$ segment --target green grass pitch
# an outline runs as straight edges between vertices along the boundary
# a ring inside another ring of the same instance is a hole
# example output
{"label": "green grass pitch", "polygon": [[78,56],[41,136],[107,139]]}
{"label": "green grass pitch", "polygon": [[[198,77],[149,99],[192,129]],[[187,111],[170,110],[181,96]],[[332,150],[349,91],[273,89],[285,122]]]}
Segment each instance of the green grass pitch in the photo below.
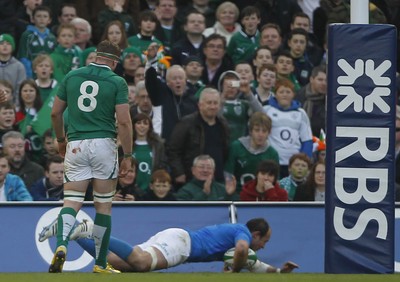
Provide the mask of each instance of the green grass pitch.
{"label": "green grass pitch", "polygon": [[133,282],[137,281],[144,282],[223,282],[263,282],[267,281],[280,282],[316,282],[325,281],[340,282],[344,281],[359,282],[387,282],[400,280],[400,274],[386,275],[368,275],[364,274],[360,275],[352,274],[353,275],[341,274],[299,274],[295,273],[289,274],[264,274],[242,273],[227,274],[221,273],[131,273],[111,275],[73,272],[75,273],[47,274],[49,273],[0,273],[0,281],[25,282],[69,282],[73,281],[86,282]]}

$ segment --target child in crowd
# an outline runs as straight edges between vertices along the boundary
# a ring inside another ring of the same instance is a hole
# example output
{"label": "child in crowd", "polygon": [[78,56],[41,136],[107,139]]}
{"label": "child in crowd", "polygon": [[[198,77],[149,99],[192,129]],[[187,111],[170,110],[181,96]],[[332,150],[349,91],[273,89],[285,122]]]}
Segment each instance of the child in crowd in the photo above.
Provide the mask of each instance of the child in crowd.
{"label": "child in crowd", "polygon": [[18,101],[18,93],[16,97],[13,96],[13,92],[14,93],[12,84],[7,80],[0,79],[0,88],[3,92],[5,96],[6,101],[9,102],[16,104],[14,101]]}
{"label": "child in crowd", "polygon": [[154,34],[158,21],[156,14],[153,11],[147,10],[140,12],[139,18],[140,26],[140,32],[135,35],[128,38],[128,44],[137,48],[143,53],[143,52],[147,51],[149,45],[154,42],[159,46],[163,46],[162,42],[155,37]]}
{"label": "child in crowd", "polygon": [[57,83],[56,79],[52,79],[52,77],[54,66],[53,61],[49,55],[45,54],[39,54],[33,61],[33,70],[37,78],[35,82],[39,88],[40,92],[41,99],[44,103],[49,96],[51,92],[56,87]]}
{"label": "child in crowd", "polygon": [[300,103],[294,99],[295,93],[293,83],[286,79],[277,80],[275,96],[270,99],[270,104],[264,107],[264,111],[272,119],[272,129],[269,138],[270,143],[278,152],[280,160],[279,161],[280,165],[281,177],[286,177],[288,174],[288,164],[289,160],[292,155],[301,152],[305,152],[311,159],[312,153],[312,136],[309,118],[305,112],[300,106]]}
{"label": "child in crowd", "polygon": [[275,161],[269,160],[262,160],[258,165],[256,173],[256,178],[245,183],[241,192],[240,193],[240,201],[288,201],[288,195],[286,191],[280,187],[278,182],[279,170],[279,165]]}
{"label": "child in crowd", "polygon": [[133,19],[131,15],[124,11],[125,0],[104,0],[105,4],[107,7],[99,12],[97,19],[98,19],[99,27],[102,32],[106,27],[109,22],[117,20],[121,22],[125,29],[125,33],[129,36],[136,34],[137,30]]}
{"label": "child in crowd", "polygon": [[16,112],[16,123],[18,123],[19,128],[20,132],[24,135],[31,131],[30,123],[36,115],[42,106],[42,101],[40,97],[40,91],[34,80],[28,79],[22,82],[20,86],[19,93],[19,106]]}
{"label": "child in crowd", "polygon": [[95,62],[96,58],[96,47],[88,47],[82,51],[82,56],[81,54],[82,59],[81,62],[81,66],[86,66],[93,62]]}
{"label": "child in crowd", "polygon": [[257,79],[258,85],[256,89],[256,94],[255,94],[258,100],[263,106],[268,105],[270,98],[274,96],[274,89],[276,81],[276,68],[274,65],[266,64],[257,69]]}
{"label": "child in crowd", "polygon": [[122,50],[123,50],[128,47],[127,37],[125,31],[124,27],[120,21],[119,20],[115,20],[108,23],[105,28],[102,36],[101,41],[106,40],[108,40],[113,43],[117,44],[120,48]]}
{"label": "child in crowd", "polygon": [[271,49],[267,46],[259,46],[256,50],[254,54],[252,62],[255,70],[254,71],[255,74],[257,74],[261,66],[269,64],[274,64],[274,61],[272,55]]}
{"label": "child in crowd", "polygon": [[288,200],[293,201],[296,194],[297,187],[305,182],[311,166],[311,160],[306,154],[302,153],[297,153],[292,156],[289,160],[289,164],[288,168],[289,172],[289,176],[282,178],[279,182],[280,186],[285,189],[288,193]]}
{"label": "child in crowd", "polygon": [[[218,88],[221,93],[223,103],[222,112],[228,123],[230,131],[230,143],[240,137],[245,136],[247,132],[247,123],[252,112],[262,111],[262,106],[257,100],[251,92],[250,84],[247,80],[246,92],[240,93],[240,89],[242,89],[241,82],[239,74],[233,71],[227,71],[222,73],[218,82]],[[239,95],[243,95],[244,99],[239,99]]]}
{"label": "child in crowd", "polygon": [[32,17],[34,25],[28,25],[27,29],[21,36],[19,43],[19,47],[17,57],[23,64],[25,68],[27,77],[32,78],[33,77],[32,64],[33,59],[40,53],[45,53],[49,54],[53,52],[55,48],[57,43],[57,39],[50,31],[47,27],[51,22],[51,11],[49,7],[43,6],[38,6],[33,10]]}
{"label": "child in crowd", "polygon": [[15,49],[15,42],[13,37],[9,34],[1,34],[0,37],[0,79],[5,80],[12,84],[12,88],[16,91],[9,93],[12,95],[14,103],[16,102],[17,92],[16,92],[21,82],[26,79],[26,72],[23,64],[12,55],[12,54]]}
{"label": "child in crowd", "polygon": [[244,183],[255,178],[255,173],[257,166],[262,160],[266,160],[268,159],[273,160],[278,163],[279,161],[279,157],[277,151],[269,144],[268,139],[272,127],[271,120],[264,112],[257,112],[252,114],[249,121],[249,136],[242,137],[232,142],[231,146],[230,146],[228,158],[225,165],[225,171],[234,175],[237,180],[237,193],[239,193]]}
{"label": "child in crowd", "polygon": [[171,178],[167,171],[163,169],[153,171],[151,178],[149,189],[146,193],[141,200],[146,201],[176,201],[175,197],[171,191],[172,189]]}
{"label": "child in crowd", "polygon": [[11,131],[15,130],[14,124],[15,122],[15,109],[13,104],[9,101],[2,103],[0,103],[0,140],[3,135],[9,131]]}
{"label": "child in crowd", "polygon": [[74,25],[70,24],[61,24],[58,29],[58,33],[57,38],[58,45],[54,51],[50,55],[54,65],[54,78],[57,82],[61,82],[62,80],[69,71],[76,69],[80,67],[81,55],[82,51],[75,43],[75,36],[76,30]]}
{"label": "child in crowd", "polygon": [[42,137],[42,141],[43,147],[41,157],[39,163],[40,164],[45,168],[47,161],[50,157],[57,156],[58,154],[58,150],[55,143],[55,137],[53,133],[52,129],[47,129],[44,133]]}
{"label": "child in crowd", "polygon": [[253,69],[251,64],[247,62],[243,61],[241,61],[235,65],[235,69],[234,69],[239,75],[241,83],[241,85],[244,85],[249,84],[250,87],[253,94],[255,91],[255,83]]}
{"label": "child in crowd", "polygon": [[294,73],[295,69],[294,63],[291,54],[287,51],[281,51],[278,55],[276,59],[275,64],[277,72],[277,78],[280,79],[286,79],[290,80],[293,84],[295,93],[299,90],[300,90],[301,86],[296,77]]}
{"label": "child in crowd", "polygon": [[259,43],[260,33],[258,29],[258,26],[260,22],[260,12],[258,8],[253,6],[246,6],[242,11],[240,15],[240,20],[242,27],[241,31],[235,33],[232,37],[228,45],[227,52],[232,59],[234,64],[236,64],[241,61],[250,60],[254,55],[254,53],[257,48]]}

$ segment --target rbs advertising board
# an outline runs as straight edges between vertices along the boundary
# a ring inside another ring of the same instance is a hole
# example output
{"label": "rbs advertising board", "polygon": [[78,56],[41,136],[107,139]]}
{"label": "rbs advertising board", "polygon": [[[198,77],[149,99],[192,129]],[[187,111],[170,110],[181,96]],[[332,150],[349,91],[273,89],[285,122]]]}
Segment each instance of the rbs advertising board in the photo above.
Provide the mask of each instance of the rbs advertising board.
{"label": "rbs advertising board", "polygon": [[325,244],[325,273],[392,273],[394,269],[394,204],[395,114],[396,104],[395,95],[396,49],[396,29],[389,25],[370,25],[342,24],[329,26],[329,36],[327,120],[327,163],[326,176],[327,182]]}

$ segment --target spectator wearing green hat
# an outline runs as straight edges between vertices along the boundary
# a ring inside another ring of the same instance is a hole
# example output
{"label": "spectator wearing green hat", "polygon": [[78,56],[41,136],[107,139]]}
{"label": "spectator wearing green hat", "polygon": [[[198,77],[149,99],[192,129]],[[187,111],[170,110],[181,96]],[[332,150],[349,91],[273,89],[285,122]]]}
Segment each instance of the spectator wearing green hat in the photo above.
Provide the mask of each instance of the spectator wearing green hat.
{"label": "spectator wearing green hat", "polygon": [[123,72],[122,76],[124,77],[127,83],[131,83],[130,82],[134,83],[134,79],[135,73],[138,67],[144,63],[144,59],[143,54],[138,48],[134,47],[128,47],[123,51],[121,59],[122,62]]}
{"label": "spectator wearing green hat", "polygon": [[86,66],[90,64],[90,63],[95,61],[96,57],[96,47],[89,47],[85,49],[84,49],[82,53],[81,67],[82,66]]}
{"label": "spectator wearing green hat", "polygon": [[14,103],[17,102],[17,92],[22,81],[26,79],[26,74],[25,69],[22,63],[13,56],[12,54],[15,49],[15,42],[13,37],[9,34],[1,34],[0,37],[0,79],[10,82],[13,88],[14,92],[12,94],[14,98],[13,101]]}

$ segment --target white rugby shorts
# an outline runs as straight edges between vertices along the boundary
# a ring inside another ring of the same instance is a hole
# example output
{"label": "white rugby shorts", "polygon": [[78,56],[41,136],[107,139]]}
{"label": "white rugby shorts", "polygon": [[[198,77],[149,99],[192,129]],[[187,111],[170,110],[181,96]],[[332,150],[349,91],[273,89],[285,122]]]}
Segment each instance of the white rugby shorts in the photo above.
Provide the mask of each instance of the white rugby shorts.
{"label": "white rugby shorts", "polygon": [[103,180],[110,179],[115,179],[118,175],[118,153],[116,140],[112,138],[98,138],[94,139],[71,141],[67,143],[64,165],[64,183],[74,181],[80,181],[94,178]]}
{"label": "white rugby shorts", "polygon": [[168,263],[168,267],[172,267],[184,263],[190,255],[191,247],[191,240],[188,232],[182,229],[178,228],[172,228],[161,231],[153,236],[147,241],[137,246],[144,250],[149,247],[153,247],[159,250],[164,256]]}

